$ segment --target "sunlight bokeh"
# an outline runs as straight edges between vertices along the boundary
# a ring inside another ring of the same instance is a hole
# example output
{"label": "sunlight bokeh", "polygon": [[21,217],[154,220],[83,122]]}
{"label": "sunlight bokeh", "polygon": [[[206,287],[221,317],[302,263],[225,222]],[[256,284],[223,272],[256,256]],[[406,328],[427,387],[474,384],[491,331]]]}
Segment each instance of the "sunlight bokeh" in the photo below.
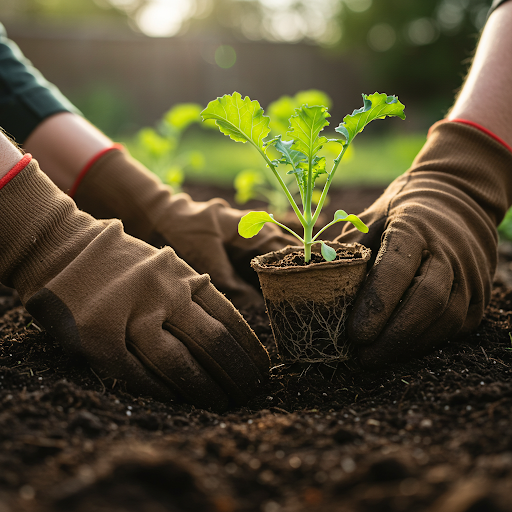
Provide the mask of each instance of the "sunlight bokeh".
{"label": "sunlight bokeh", "polygon": [[137,12],[136,19],[138,26],[143,33],[149,36],[156,37],[167,37],[175,35],[180,31],[185,20],[186,20],[195,13],[195,4],[194,0],[152,0],[148,3]]}

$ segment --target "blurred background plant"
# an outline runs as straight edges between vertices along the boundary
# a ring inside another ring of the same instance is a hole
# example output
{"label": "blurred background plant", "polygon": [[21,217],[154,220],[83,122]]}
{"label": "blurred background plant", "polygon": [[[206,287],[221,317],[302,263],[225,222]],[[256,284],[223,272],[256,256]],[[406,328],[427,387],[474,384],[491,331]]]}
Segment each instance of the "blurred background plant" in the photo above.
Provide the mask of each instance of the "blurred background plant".
{"label": "blurred background plant", "polygon": [[[423,129],[443,115],[449,107],[465,73],[480,30],[485,22],[491,0],[424,0],[418,3],[407,0],[53,0],[1,0],[0,19],[7,26],[9,34],[33,53],[39,68],[52,67],[25,39],[59,39],[60,52],[80,53],[82,68],[89,68],[86,81],[118,86],[133,105],[132,120],[140,126],[151,116],[153,122],[161,115],[163,98],[167,90],[167,103],[195,101],[205,103],[212,97],[234,90],[256,97],[266,104],[283,94],[292,95],[300,90],[316,88],[324,90],[333,98],[336,107],[342,114],[358,93],[379,90],[394,91],[416,113],[414,129]],[[74,99],[76,86],[69,69],[59,62],[61,73],[51,70],[53,81]],[[131,65],[131,77],[122,72],[123,54]],[[67,39],[81,40],[78,46],[61,44]],[[96,53],[95,61],[87,58],[87,52]],[[175,70],[161,69],[164,62]],[[160,102],[159,111],[153,104],[158,97]],[[60,55],[53,52],[53,60],[59,60]],[[167,80],[167,89],[159,82]],[[178,70],[182,89],[177,83]],[[103,51],[97,49],[101,39]]]}
{"label": "blurred background plant", "polygon": [[116,140],[126,143],[133,155],[174,186],[185,181],[232,186],[235,179],[240,202],[259,194],[271,196],[273,184],[253,172],[260,169],[258,157],[247,145],[231,145],[225,138],[192,122],[178,129],[161,115],[170,105],[189,104],[204,105],[211,99],[236,90],[260,101],[276,124],[274,131],[286,132],[278,119],[286,119],[301,91],[322,90],[332,101],[331,118],[337,121],[359,104],[361,92],[384,91],[398,95],[407,108],[407,121],[368,126],[366,136],[356,143],[353,156],[345,160],[336,178],[336,185],[385,185],[406,170],[424,142],[428,126],[445,115],[462,81],[492,0],[314,0],[0,0],[0,18],[10,36],[39,70],[81,109],[85,116]]}
{"label": "blurred background plant", "polygon": [[498,232],[501,240],[505,240],[512,241],[512,207],[506,214],[503,220],[498,228]]}
{"label": "blurred background plant", "polygon": [[139,130],[134,137],[125,143],[132,156],[159,176],[162,181],[173,187],[176,192],[180,190],[186,174],[204,169],[205,157],[200,149],[180,150],[180,143],[183,133],[192,125],[201,122],[200,115],[202,108],[199,104],[191,103],[179,103],[168,110],[158,124],[156,129],[151,127],[145,127]]}

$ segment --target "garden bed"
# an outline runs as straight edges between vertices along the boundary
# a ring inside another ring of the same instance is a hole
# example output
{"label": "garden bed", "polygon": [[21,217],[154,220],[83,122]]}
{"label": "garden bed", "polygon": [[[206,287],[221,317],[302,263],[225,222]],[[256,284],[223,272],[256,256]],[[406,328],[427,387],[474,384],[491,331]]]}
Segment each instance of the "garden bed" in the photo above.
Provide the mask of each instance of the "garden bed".
{"label": "garden bed", "polygon": [[[491,303],[477,332],[422,359],[373,372],[352,369],[329,381],[313,371],[292,374],[279,364],[264,310],[243,311],[245,316],[271,354],[273,365],[270,382],[248,406],[221,415],[175,403],[167,404],[126,394],[115,381],[101,381],[89,367],[69,358],[53,340],[35,326],[14,295],[5,289],[0,300],[0,512],[47,511],[85,512],[150,511],[216,511],[361,511],[468,512],[509,510],[512,497],[512,431],[510,418],[512,406],[512,344],[509,336],[512,320],[511,258],[503,252]],[[351,189],[332,195],[331,204],[339,202],[348,212],[357,212],[377,198],[379,189]],[[196,187],[189,192],[200,201],[222,191]]]}

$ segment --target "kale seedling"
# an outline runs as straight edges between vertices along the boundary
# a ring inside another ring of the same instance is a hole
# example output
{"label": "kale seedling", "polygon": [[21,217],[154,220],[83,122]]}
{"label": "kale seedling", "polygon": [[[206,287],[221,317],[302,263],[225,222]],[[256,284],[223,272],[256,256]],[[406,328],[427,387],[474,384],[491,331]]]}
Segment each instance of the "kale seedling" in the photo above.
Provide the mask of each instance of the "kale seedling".
{"label": "kale seedling", "polygon": [[[346,221],[350,222],[360,231],[367,232],[368,228],[357,216],[341,210],[336,210],[333,220],[321,229],[313,237],[313,228],[319,216],[340,161],[357,134],[361,132],[371,120],[394,116],[405,119],[404,105],[399,102],[397,97],[376,93],[369,95],[363,94],[364,106],[345,117],[335,131],[343,136],[343,139],[328,139],[320,134],[323,129],[330,124],[327,120],[330,115],[325,106],[312,106],[304,105],[295,109],[295,113],[289,118],[289,130],[287,134],[292,140],[286,141],[279,135],[267,141],[264,140],[270,132],[270,118],[265,115],[258,101],[251,101],[249,97],[242,98],[238,92],[212,100],[201,114],[203,120],[211,119],[215,121],[221,132],[236,141],[244,143],[248,142],[258,150],[277,179],[304,229],[303,237],[274,219],[273,215],[266,212],[250,212],[241,218],[238,229],[241,236],[247,239],[255,236],[267,222],[275,223],[288,231],[303,244],[305,261],[309,262],[311,258],[311,247],[317,241],[321,242],[321,252],[325,260],[331,261],[336,258],[336,251],[318,239],[319,235],[337,222]],[[280,164],[289,167],[288,174],[294,173],[299,188],[302,205],[301,211],[278,171]],[[318,155],[325,142],[338,142],[341,147],[339,154],[334,160],[330,171],[326,171],[326,158]],[[313,212],[313,192],[317,178],[323,174],[328,174],[317,206]],[[282,155],[279,159],[271,160],[267,153],[267,149],[272,146]]]}

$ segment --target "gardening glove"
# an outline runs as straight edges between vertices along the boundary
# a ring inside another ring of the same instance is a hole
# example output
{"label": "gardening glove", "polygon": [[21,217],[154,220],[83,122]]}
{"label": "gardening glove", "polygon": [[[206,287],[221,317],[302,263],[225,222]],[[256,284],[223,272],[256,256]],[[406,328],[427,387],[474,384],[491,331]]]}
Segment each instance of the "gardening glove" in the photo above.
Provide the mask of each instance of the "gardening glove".
{"label": "gardening glove", "polygon": [[208,273],[214,285],[228,297],[239,308],[263,304],[256,274],[250,266],[250,260],[255,256],[279,249],[295,242],[291,236],[284,235],[276,225],[266,225],[257,238],[245,239],[238,234],[238,222],[245,212],[231,208],[223,199],[214,199],[207,202],[195,202],[185,193],[173,195],[170,188],[162,184],[160,180],[122,150],[114,148],[99,157],[82,175],[75,192],[71,194],[80,208],[98,218],[120,218],[124,224],[126,232],[157,247],[170,246],[199,273]]}
{"label": "gardening glove", "polygon": [[260,383],[268,373],[269,362],[267,353],[244,320],[229,301],[213,287],[207,275],[199,275],[169,248],[157,249],[124,233],[119,220],[99,221],[80,211],[69,197],[57,189],[33,160],[0,190],[0,282],[16,289],[27,310],[66,348],[82,356],[103,376],[125,381],[133,392],[153,396],[161,400],[177,398],[204,408],[225,409],[229,403],[241,404],[258,391]]}
{"label": "gardening glove", "polygon": [[497,261],[497,227],[512,201],[512,153],[502,144],[480,129],[461,122],[441,122],[434,125],[425,145],[414,161],[410,170],[394,181],[374,204],[359,216],[369,226],[369,233],[363,234],[354,229],[347,229],[336,240],[340,242],[359,242],[371,248],[376,259],[358,296],[348,322],[349,337],[358,349],[363,364],[369,367],[378,367],[395,360],[403,360],[429,352],[457,334],[467,334],[479,325],[490,298],[493,277]]}

